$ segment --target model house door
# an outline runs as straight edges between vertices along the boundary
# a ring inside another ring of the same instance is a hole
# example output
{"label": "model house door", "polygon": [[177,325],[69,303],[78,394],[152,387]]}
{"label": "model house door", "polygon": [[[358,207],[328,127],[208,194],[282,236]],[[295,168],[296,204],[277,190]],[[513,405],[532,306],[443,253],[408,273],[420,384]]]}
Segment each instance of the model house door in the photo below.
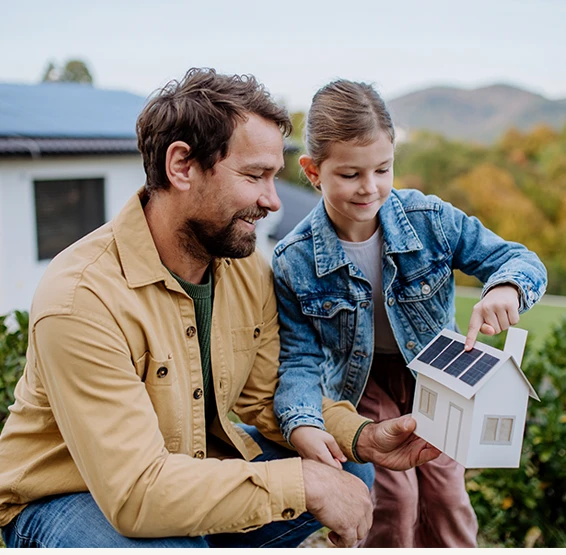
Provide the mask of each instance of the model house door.
{"label": "model house door", "polygon": [[462,421],[463,409],[450,402],[449,408],[449,412],[445,438],[445,442],[443,451],[450,457],[455,459],[457,455]]}

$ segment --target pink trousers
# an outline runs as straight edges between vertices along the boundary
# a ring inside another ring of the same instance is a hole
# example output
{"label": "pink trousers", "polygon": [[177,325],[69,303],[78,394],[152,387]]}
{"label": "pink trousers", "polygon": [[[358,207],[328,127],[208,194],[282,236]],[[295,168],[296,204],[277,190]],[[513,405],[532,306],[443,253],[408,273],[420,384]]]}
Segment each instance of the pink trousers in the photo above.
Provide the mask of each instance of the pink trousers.
{"label": "pink trousers", "polygon": [[[477,520],[465,488],[464,467],[442,453],[438,459],[407,471],[392,471],[376,466],[376,475],[372,493],[374,505],[373,524],[368,535],[358,547],[476,547]],[[411,412],[415,381],[400,355],[382,355],[376,354],[373,367],[376,371],[372,373],[358,407],[359,413],[377,422]]]}

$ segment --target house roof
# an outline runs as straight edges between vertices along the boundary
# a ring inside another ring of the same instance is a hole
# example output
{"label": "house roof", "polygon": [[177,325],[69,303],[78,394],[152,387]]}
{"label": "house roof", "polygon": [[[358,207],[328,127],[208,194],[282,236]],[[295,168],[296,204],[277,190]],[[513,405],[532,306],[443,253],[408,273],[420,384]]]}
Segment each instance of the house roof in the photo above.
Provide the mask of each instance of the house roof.
{"label": "house roof", "polygon": [[135,138],[135,125],[137,117],[146,101],[144,97],[123,91],[107,90],[100,89],[87,85],[71,83],[45,83],[34,85],[12,84],[0,83],[0,137],[69,138]]}
{"label": "house roof", "polygon": [[54,138],[0,137],[0,157],[30,155],[36,157],[44,155],[117,154],[134,153],[139,154],[137,147],[137,140],[128,138],[124,139],[104,138],[90,139]]}
{"label": "house roof", "polygon": [[[465,342],[465,336],[444,328],[407,366],[418,373],[423,374],[463,396],[467,399],[471,399],[496,373],[507,361],[511,361],[528,387],[529,395],[536,400],[540,400],[536,392],[522,371],[519,364],[512,355],[503,351],[477,341],[474,347],[474,353],[464,353],[463,346]],[[465,358],[465,362],[457,364]]]}

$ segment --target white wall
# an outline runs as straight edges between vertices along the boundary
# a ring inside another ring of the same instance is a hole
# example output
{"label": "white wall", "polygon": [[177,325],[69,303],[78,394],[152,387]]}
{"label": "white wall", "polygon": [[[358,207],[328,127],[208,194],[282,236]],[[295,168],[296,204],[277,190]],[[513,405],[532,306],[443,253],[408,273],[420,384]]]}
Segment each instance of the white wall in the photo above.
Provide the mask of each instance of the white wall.
{"label": "white wall", "polygon": [[[528,387],[514,366],[509,360],[478,392],[475,397],[474,412],[474,421],[470,441],[470,450],[467,468],[478,468],[518,467],[522,447],[528,399]],[[480,443],[485,415],[500,416],[516,416],[513,428],[511,445],[488,445]]]}
{"label": "white wall", "polygon": [[[419,374],[417,380],[412,415],[417,422],[415,433],[439,449],[444,450],[450,403],[454,404],[463,410],[457,457],[458,462],[464,465],[468,452],[468,440],[471,430],[471,422],[474,405],[473,400],[468,400],[452,390],[423,374]],[[434,421],[419,412],[420,390],[421,385],[437,393],[437,400]]]}
{"label": "white wall", "polygon": [[105,211],[107,220],[113,218],[120,210],[129,198],[146,181],[140,155],[133,154],[124,156],[76,157],[63,157],[39,159],[0,160],[0,315],[14,309],[29,310],[35,289],[49,261],[38,261],[37,251],[35,209],[34,202],[34,180],[45,179],[104,178],[105,186]]}

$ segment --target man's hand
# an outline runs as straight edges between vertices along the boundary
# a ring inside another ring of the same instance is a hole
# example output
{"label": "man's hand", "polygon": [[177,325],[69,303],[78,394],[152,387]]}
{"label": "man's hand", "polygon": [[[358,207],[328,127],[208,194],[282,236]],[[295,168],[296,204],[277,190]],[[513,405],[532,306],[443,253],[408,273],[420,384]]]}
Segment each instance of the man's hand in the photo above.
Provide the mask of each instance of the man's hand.
{"label": "man's hand", "polygon": [[371,526],[373,517],[373,506],[367,486],[358,478],[347,472],[313,461],[306,459],[302,461],[303,467],[303,477],[305,488],[306,508],[319,522],[331,530],[328,537],[332,543],[338,547],[353,547],[357,541],[366,536]]}
{"label": "man's hand", "polygon": [[422,439],[412,434],[416,427],[416,421],[411,417],[406,415],[398,418],[383,421],[379,423],[372,423],[365,426],[359,436],[356,446],[356,452],[361,459],[384,467],[393,470],[405,470],[437,458],[441,452]]}
{"label": "man's hand", "polygon": [[295,448],[302,458],[307,459],[315,460],[334,467],[341,469],[342,467],[341,463],[346,462],[347,458],[342,452],[333,436],[327,432],[318,428],[310,426],[299,426],[292,431],[290,438],[290,442]]}
{"label": "man's hand", "polygon": [[468,351],[472,349],[475,343],[478,333],[482,333],[486,335],[496,335],[519,322],[519,294],[517,288],[512,285],[501,285],[495,287],[488,292],[483,299],[474,306],[470,320],[465,345],[465,350]]}

